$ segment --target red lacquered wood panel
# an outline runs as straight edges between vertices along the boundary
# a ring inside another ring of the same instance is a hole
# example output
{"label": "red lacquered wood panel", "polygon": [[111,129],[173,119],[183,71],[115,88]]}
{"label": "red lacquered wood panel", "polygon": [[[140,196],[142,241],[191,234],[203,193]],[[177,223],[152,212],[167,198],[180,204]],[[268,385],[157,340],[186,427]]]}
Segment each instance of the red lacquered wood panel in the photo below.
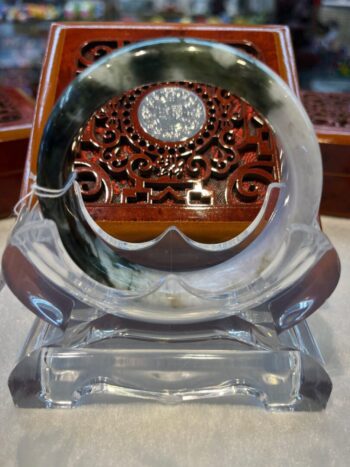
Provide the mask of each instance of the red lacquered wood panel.
{"label": "red lacquered wood panel", "polygon": [[324,182],[322,199],[320,212],[321,214],[345,217],[350,217],[350,206],[349,202],[350,196],[350,93],[322,93],[310,91],[302,91],[302,99],[305,107],[315,127],[320,145],[323,163],[324,177]]}
{"label": "red lacquered wood panel", "polygon": [[[92,129],[97,119],[102,132],[112,102],[97,111],[97,115],[91,117],[77,146],[76,158],[83,195],[90,214],[106,231],[121,238],[134,241],[145,240],[159,234],[169,225],[175,225],[197,240],[210,241],[223,241],[242,231],[254,219],[262,204],[268,183],[279,179],[279,164],[274,137],[261,116],[252,117],[254,110],[241,103],[239,112],[243,113],[237,121],[237,127],[229,129],[235,132],[235,145],[231,146],[228,141],[213,145],[213,139],[225,138],[225,103],[221,102],[220,110],[214,108],[216,120],[211,131],[206,128],[206,135],[198,135],[194,145],[200,149],[196,161],[188,155],[194,148],[175,148],[174,153],[145,137],[132,114],[125,120],[132,121],[133,140],[127,137],[128,124],[120,147],[116,144],[114,151],[107,151]],[[298,88],[292,48],[288,29],[280,26],[251,27],[163,24],[65,24],[54,24],[51,31],[39,89],[33,135],[30,144],[23,193],[27,193],[30,172],[35,174],[38,149],[44,125],[55,102],[64,89],[76,75],[103,55],[132,42],[159,37],[171,36],[200,38],[222,42],[239,48],[263,61],[281,76],[298,95]],[[129,162],[129,168],[118,172],[118,164],[125,164],[131,157],[131,153],[147,160],[152,167],[146,177],[136,175]],[[226,167],[227,173],[215,173],[215,165]],[[191,164],[198,164],[196,176],[190,174]],[[144,141],[146,149],[140,147],[134,148],[137,141]],[[209,159],[211,167],[208,173],[204,166]],[[227,102],[229,109],[234,104]],[[192,83],[185,83],[181,86],[188,86]],[[200,221],[203,228],[197,228]],[[176,166],[180,173],[175,174]]]}
{"label": "red lacquered wood panel", "polygon": [[6,217],[10,215],[19,195],[26,157],[34,110],[34,104],[32,100],[21,91],[15,88],[0,87],[0,217]]}

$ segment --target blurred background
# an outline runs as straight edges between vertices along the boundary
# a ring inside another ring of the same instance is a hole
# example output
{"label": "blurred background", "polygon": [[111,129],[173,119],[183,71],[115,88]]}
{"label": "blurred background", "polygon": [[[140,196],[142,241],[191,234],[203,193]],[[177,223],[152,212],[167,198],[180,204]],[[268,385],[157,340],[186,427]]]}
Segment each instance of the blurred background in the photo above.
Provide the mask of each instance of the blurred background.
{"label": "blurred background", "polygon": [[293,39],[301,88],[321,92],[350,92],[350,0],[161,0],[137,0],[45,1],[9,1],[0,1],[0,85],[20,87],[30,96],[35,97],[50,24],[54,21],[99,21],[188,22],[242,24],[285,24],[290,27]]}

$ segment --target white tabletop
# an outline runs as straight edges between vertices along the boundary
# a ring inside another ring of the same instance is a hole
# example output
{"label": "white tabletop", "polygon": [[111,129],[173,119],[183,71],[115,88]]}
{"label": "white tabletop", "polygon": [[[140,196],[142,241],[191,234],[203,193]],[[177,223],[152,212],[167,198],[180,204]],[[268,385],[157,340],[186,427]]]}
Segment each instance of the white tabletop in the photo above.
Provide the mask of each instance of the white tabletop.
{"label": "white tabletop", "polygon": [[[22,466],[33,467],[165,466],[279,466],[350,466],[350,239],[350,220],[330,218],[323,218],[323,227],[337,249],[342,262],[342,276],[337,289],[328,301],[309,321],[323,353],[334,387],[327,409],[318,413],[266,413],[261,408],[208,404],[189,404],[174,406],[167,406],[151,403],[130,403],[111,406],[89,406],[71,410],[17,409],[13,405],[6,382],[34,317],[6,288],[0,295],[0,328],[1,350],[0,383],[0,467]],[[13,220],[0,221],[0,248],[2,249]]]}

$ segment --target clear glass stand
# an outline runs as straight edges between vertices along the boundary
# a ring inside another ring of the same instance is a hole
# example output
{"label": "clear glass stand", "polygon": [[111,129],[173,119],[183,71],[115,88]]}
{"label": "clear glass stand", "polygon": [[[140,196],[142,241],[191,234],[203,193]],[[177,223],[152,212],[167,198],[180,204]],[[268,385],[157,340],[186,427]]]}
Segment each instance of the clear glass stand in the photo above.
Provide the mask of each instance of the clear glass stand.
{"label": "clear glass stand", "polygon": [[41,320],[36,319],[20,358],[9,379],[9,386],[15,404],[20,407],[72,407],[92,403],[114,403],[140,399],[171,404],[189,401],[209,401],[258,405],[272,411],[287,410],[320,410],[325,408],[331,392],[332,383],[322,364],[322,358],[305,321],[280,334],[267,324],[249,323],[237,317],[192,325],[164,325],[146,324],[96,312],[89,310],[92,320],[88,322],[79,319],[78,310],[64,331]]}

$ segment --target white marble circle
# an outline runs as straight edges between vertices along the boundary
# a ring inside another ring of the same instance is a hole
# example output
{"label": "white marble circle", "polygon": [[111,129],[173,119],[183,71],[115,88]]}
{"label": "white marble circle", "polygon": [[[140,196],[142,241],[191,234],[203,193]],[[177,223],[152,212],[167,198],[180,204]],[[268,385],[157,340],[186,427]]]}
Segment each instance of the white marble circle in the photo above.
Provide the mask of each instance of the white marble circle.
{"label": "white marble circle", "polygon": [[197,94],[187,89],[177,86],[164,86],[148,93],[142,100],[138,109],[138,116],[139,122],[143,130],[154,138],[166,142],[175,142],[187,140],[192,137],[201,130],[206,120],[206,110],[204,104]]}

